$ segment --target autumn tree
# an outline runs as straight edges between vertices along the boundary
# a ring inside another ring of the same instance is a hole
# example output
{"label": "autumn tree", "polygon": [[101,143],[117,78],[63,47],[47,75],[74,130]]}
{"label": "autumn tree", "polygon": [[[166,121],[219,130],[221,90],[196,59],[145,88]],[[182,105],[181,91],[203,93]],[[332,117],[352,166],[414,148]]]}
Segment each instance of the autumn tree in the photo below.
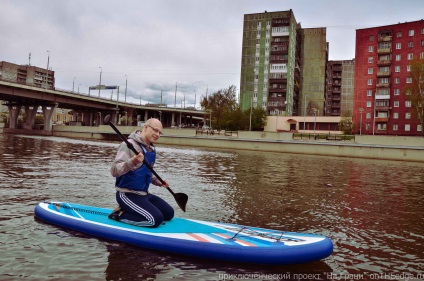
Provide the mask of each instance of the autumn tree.
{"label": "autumn tree", "polygon": [[414,59],[411,64],[410,75],[412,80],[411,84],[404,88],[404,92],[403,92],[406,96],[406,100],[411,102],[412,113],[413,117],[417,120],[421,128],[422,135],[424,135],[424,59]]}
{"label": "autumn tree", "polygon": [[228,88],[220,90],[207,97],[203,97],[200,103],[201,107],[206,111],[211,111],[213,126],[218,129],[224,128],[225,123],[224,116],[230,112],[235,110],[237,108],[236,93],[236,87],[233,85]]}

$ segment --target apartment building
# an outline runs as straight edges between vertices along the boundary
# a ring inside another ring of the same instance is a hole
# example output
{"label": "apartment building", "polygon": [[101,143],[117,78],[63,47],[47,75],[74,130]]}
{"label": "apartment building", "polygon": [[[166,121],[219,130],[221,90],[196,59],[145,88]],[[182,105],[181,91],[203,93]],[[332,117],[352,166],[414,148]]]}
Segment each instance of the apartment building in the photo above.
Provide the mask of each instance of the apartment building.
{"label": "apartment building", "polygon": [[355,60],[332,60],[327,62],[327,72],[326,87],[327,87],[325,99],[325,116],[352,116],[353,110],[354,86],[354,66]]}
{"label": "apartment building", "polygon": [[[244,15],[240,92],[240,106],[244,110],[254,107],[262,107],[270,116],[290,116],[303,115],[305,111],[304,105],[315,102],[315,108],[319,109],[319,115],[323,114],[325,83],[325,72],[328,46],[326,40],[326,32],[325,28],[302,29],[300,23],[297,24],[293,11],[268,12]],[[307,104],[302,96],[302,89],[310,97]]]}
{"label": "apartment building", "polygon": [[406,98],[404,87],[413,82],[410,76],[410,65],[413,58],[424,58],[424,20],[409,22],[356,30],[355,73],[355,88],[353,121],[355,125],[356,133],[382,135],[422,135],[422,126],[413,118],[411,104]]}
{"label": "apartment building", "polygon": [[15,83],[19,83],[42,88],[50,89],[54,89],[55,82],[54,71],[29,65],[19,65],[4,61],[0,61],[0,79],[6,81],[10,81]]}

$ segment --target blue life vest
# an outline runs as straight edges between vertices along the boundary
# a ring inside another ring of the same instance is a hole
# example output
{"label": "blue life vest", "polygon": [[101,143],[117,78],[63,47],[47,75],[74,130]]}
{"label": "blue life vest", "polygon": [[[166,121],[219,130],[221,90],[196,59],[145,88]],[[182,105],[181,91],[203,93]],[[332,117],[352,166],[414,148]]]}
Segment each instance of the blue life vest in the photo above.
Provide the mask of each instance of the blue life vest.
{"label": "blue life vest", "polygon": [[[121,176],[116,177],[116,182],[115,186],[122,188],[126,188],[135,190],[140,191],[148,191],[149,186],[152,181],[152,172],[148,169],[146,165],[143,164],[141,167],[133,171],[131,171]],[[156,151],[152,145],[153,151],[151,152],[147,151],[141,144],[140,146],[144,155],[145,161],[152,167],[155,161],[156,157]]]}

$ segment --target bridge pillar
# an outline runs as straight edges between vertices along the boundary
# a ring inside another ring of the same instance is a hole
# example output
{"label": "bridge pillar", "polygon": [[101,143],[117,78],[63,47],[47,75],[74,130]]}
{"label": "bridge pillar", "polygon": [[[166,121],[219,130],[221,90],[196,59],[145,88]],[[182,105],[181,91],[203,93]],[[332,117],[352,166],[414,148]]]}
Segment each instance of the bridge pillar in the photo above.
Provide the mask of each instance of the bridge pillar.
{"label": "bridge pillar", "polygon": [[96,117],[96,124],[99,125],[104,125],[103,117],[102,112],[97,112]]}
{"label": "bridge pillar", "polygon": [[134,123],[133,116],[135,109],[128,108],[127,111],[127,120],[126,124],[129,125],[133,125]]}
{"label": "bridge pillar", "polygon": [[144,120],[142,121],[147,121],[148,119],[148,112],[146,109],[144,116]]}
{"label": "bridge pillar", "polygon": [[8,105],[9,111],[9,115],[10,119],[9,128],[14,129],[18,128],[17,127],[17,123],[20,110],[22,106],[18,105]]}
{"label": "bridge pillar", "polygon": [[117,121],[118,115],[116,111],[114,111],[109,115],[111,115],[111,119],[109,120],[112,120],[113,123],[118,124]]}
{"label": "bridge pillar", "polygon": [[38,107],[39,106],[26,106],[25,109],[26,120],[25,125],[25,129],[33,129],[35,123],[35,119]]}
{"label": "bridge pillar", "polygon": [[172,116],[172,120],[171,124],[173,124],[170,126],[176,126],[175,119],[175,114],[173,111]]}
{"label": "bridge pillar", "polygon": [[44,130],[46,130],[51,131],[52,129],[53,114],[55,106],[47,106],[43,105],[42,108],[43,113],[44,117]]}

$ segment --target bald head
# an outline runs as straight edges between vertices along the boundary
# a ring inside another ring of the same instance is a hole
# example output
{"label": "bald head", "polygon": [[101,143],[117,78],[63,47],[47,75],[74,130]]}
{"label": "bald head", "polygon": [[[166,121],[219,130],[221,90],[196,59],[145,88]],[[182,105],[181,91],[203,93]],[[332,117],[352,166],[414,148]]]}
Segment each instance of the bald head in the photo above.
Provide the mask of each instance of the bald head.
{"label": "bald head", "polygon": [[141,136],[146,143],[150,145],[151,144],[156,142],[162,134],[163,127],[161,121],[155,118],[151,118],[146,121],[142,131]]}

